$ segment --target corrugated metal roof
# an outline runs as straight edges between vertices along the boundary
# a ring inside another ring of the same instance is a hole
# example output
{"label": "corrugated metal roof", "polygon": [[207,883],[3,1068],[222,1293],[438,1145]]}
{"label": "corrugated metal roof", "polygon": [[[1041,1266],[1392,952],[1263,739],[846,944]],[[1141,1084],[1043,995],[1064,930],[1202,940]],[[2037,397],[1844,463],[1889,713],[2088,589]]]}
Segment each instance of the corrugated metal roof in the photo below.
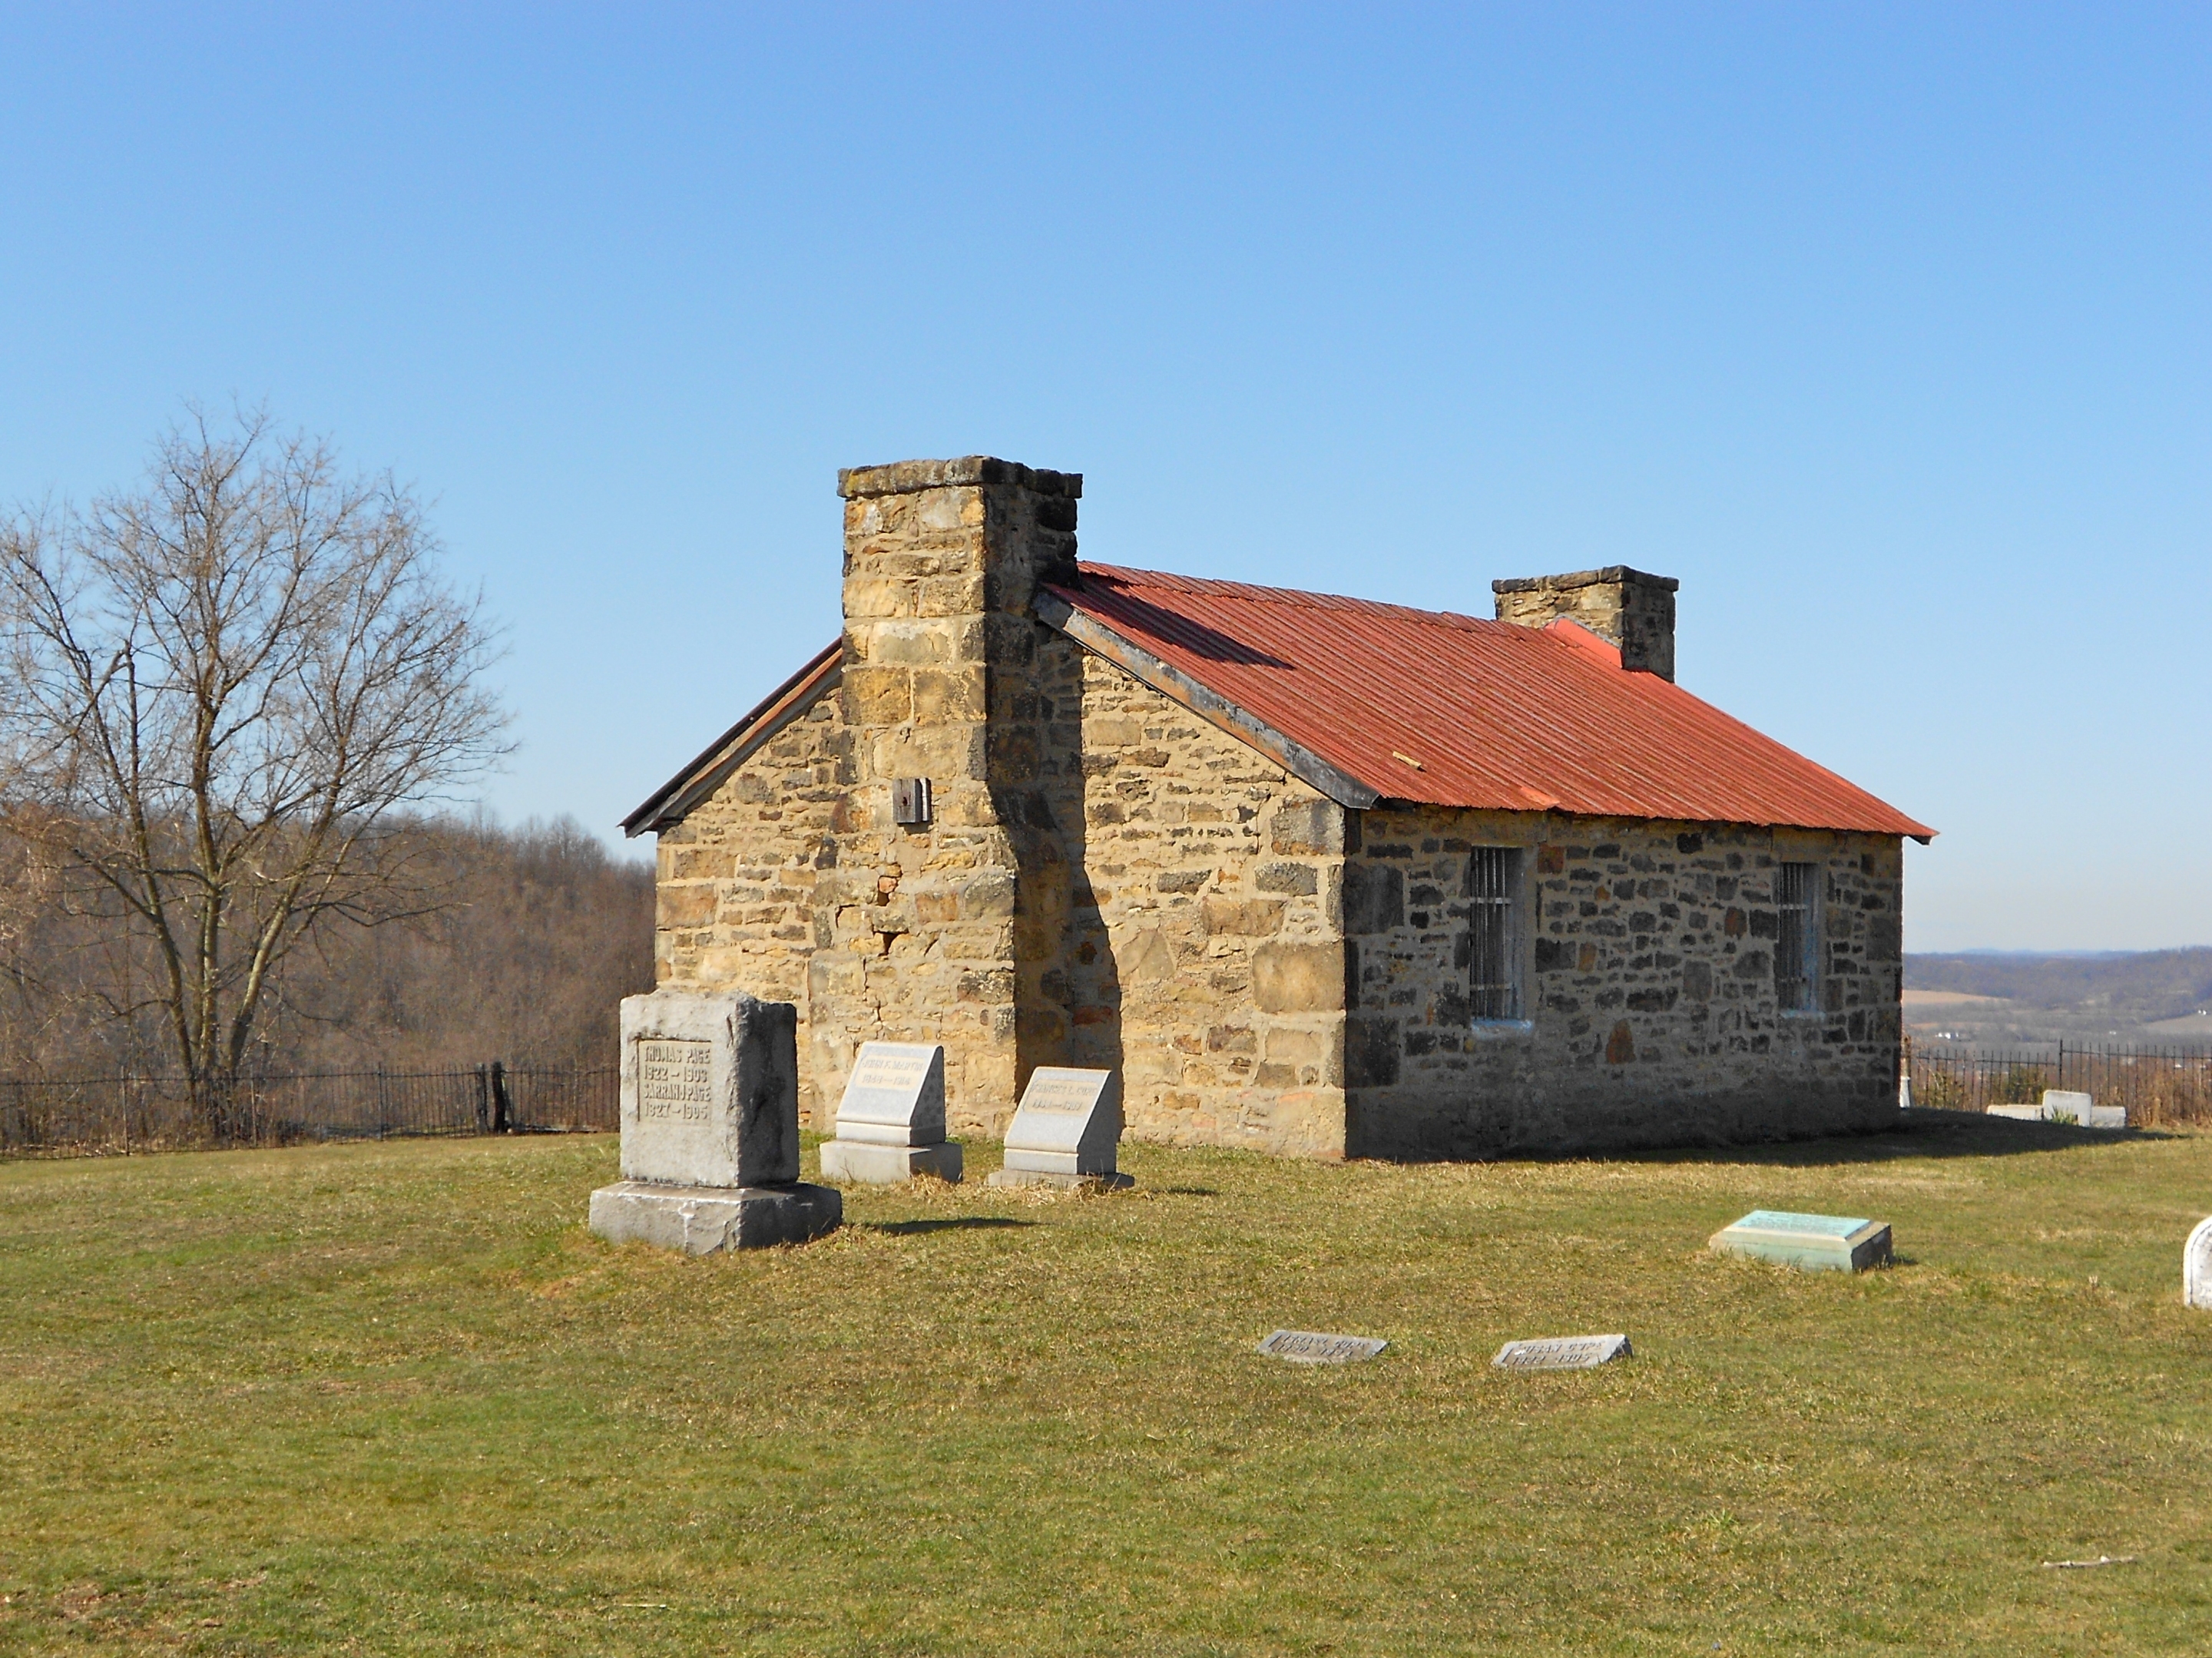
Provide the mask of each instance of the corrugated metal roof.
{"label": "corrugated metal roof", "polygon": [[1051,589],[1078,610],[1385,797],[1442,805],[1841,829],[1928,838],[1934,830],[1653,673],[1622,670],[1617,649],[1575,623],[1561,621],[1543,629],[1356,599],[1084,563],[1080,583]]}

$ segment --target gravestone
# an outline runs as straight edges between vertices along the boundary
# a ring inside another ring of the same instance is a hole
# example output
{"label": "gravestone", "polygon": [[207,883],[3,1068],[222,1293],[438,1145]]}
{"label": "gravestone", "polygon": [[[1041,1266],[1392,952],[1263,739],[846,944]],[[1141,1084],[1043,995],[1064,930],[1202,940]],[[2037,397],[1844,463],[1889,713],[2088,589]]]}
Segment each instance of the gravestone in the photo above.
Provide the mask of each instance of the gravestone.
{"label": "gravestone", "polygon": [[2198,1223],[2190,1234],[2185,1246],[2184,1272],[2184,1304],[2195,1309],[2212,1310],[2212,1218]]}
{"label": "gravestone", "polygon": [[799,1183],[795,1006],[738,993],[717,995],[661,989],[621,1003],[621,1181],[592,1193],[590,1229],[613,1242],[639,1240],[696,1254],[806,1241],[834,1229],[842,1220],[842,1198],[829,1187]]}
{"label": "gravestone", "polygon": [[1342,1363],[1363,1361],[1377,1357],[1389,1345],[1386,1339],[1282,1329],[1278,1329],[1257,1344],[1257,1352],[1297,1363]]}
{"label": "gravestone", "polygon": [[2124,1107],[2094,1105],[2091,1094],[2082,1091],[2045,1090],[2040,1102],[2045,1115],[2051,1121],[2069,1120],[2081,1127],[2105,1129],[2124,1128],[2127,1126]]}
{"label": "gravestone", "polygon": [[861,1045],[838,1108],[835,1139],[821,1146],[821,1169],[824,1180],[880,1184],[906,1181],[922,1172],[957,1183],[962,1175],[963,1150],[945,1140],[945,1051],[941,1045],[870,1042]]}
{"label": "gravestone", "polygon": [[1814,1270],[1863,1271],[1893,1259],[1890,1225],[1865,1219],[1761,1210],[1753,1212],[1713,1235],[1709,1242],[1712,1250]]}
{"label": "gravestone", "polygon": [[1593,1368],[1632,1356],[1631,1343],[1625,1333],[1564,1338],[1512,1340],[1503,1345],[1492,1362],[1494,1367],[1511,1370],[1550,1370]]}
{"label": "gravestone", "polygon": [[1004,1141],[1004,1166],[988,1177],[988,1184],[1000,1187],[1045,1186],[1124,1188],[1134,1181],[1117,1170],[1116,1149],[1122,1127],[1120,1074],[1109,1071],[1039,1066],[1032,1073]]}
{"label": "gravestone", "polygon": [[1990,1105],[1985,1113],[2013,1120],[2051,1121],[2100,1129],[2124,1129],[2127,1127],[2125,1108],[2118,1106],[2097,1106],[2089,1093],[2070,1090],[2045,1090],[2039,1104]]}

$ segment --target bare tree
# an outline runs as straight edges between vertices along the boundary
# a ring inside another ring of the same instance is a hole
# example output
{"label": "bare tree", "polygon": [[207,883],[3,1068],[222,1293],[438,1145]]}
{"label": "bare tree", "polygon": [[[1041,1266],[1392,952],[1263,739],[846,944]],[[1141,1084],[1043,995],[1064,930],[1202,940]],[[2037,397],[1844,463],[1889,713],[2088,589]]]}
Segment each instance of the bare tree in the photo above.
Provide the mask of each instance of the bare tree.
{"label": "bare tree", "polygon": [[159,444],[143,487],[75,511],[21,512],[0,533],[0,764],[9,827],[46,851],[85,903],[131,931],[151,960],[139,982],[100,975],[105,1013],[121,1021],[155,1012],[206,1127],[225,1135],[257,1027],[295,948],[329,922],[372,925],[435,904],[434,876],[418,869],[386,832],[402,809],[453,796],[502,755],[506,715],[482,683],[495,646],[477,603],[457,597],[435,572],[438,547],[411,495],[390,478],[344,476],[326,442],[276,432],[265,411],[248,411],[220,432],[198,410]]}

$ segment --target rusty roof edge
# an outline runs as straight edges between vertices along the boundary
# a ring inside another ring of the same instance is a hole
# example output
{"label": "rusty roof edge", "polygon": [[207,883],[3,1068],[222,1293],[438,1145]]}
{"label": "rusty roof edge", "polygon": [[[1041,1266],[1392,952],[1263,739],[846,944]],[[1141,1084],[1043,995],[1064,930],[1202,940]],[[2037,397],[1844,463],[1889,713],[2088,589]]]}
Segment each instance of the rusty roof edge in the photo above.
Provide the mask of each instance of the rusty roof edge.
{"label": "rusty roof edge", "polygon": [[1037,618],[1283,767],[1305,783],[1346,808],[1366,811],[1383,797],[1377,791],[1269,726],[1224,695],[1125,638],[1098,618],[1083,610],[1062,590],[1048,586],[1037,592],[1031,607]]}
{"label": "rusty roof edge", "polygon": [[678,822],[716,789],[751,755],[813,706],[840,679],[843,641],[841,635],[672,778],[622,822],[626,838],[659,831]]}

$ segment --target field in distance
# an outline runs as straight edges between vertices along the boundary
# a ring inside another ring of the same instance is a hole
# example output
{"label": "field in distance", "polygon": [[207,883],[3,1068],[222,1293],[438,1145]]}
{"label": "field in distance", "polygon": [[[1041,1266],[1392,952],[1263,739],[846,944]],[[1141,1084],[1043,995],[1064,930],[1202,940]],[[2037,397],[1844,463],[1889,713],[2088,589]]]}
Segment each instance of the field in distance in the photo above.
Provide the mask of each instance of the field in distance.
{"label": "field in distance", "polygon": [[1918,1042],[1998,1048],[2032,1043],[2212,1045],[2212,948],[2159,951],[2058,955],[2000,952],[1906,956],[1905,962],[1905,1016],[1907,1028]]}
{"label": "field in distance", "polygon": [[[849,1193],[846,1230],[805,1249],[700,1260],[601,1243],[581,1227],[587,1193],[615,1175],[612,1139],[549,1137],[0,1164],[0,1649],[23,1654],[858,1654],[1972,1653],[2212,1650],[2212,1319],[2179,1303],[2180,1242],[2212,1194],[2212,1136],[2127,1136],[1924,1113],[1895,1133],[1857,1140],[1587,1162],[1337,1166],[1132,1145],[1133,1193],[1048,1199],[981,1187]],[[1857,1278],[1712,1257],[1705,1238],[1754,1206],[1872,1217],[1894,1224],[1898,1265]],[[1594,1372],[1509,1376],[1488,1363],[1509,1337],[1628,1333],[1636,1357]],[[1252,1351],[1278,1326],[1389,1339],[1380,1359],[1345,1368],[1289,1366]]]}

